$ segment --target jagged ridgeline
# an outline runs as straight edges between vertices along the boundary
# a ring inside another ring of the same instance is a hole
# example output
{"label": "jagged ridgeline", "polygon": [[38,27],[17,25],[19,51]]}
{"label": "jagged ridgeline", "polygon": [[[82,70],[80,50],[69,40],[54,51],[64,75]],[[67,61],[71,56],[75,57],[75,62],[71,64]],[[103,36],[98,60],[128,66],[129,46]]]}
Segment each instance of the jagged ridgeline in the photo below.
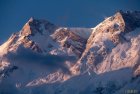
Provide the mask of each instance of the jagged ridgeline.
{"label": "jagged ridgeline", "polygon": [[140,93],[140,29],[140,11],[129,11],[125,12],[119,11],[113,15],[107,18],[95,27],[91,28],[71,27],[64,27],[58,26],[46,20],[40,19],[30,18],[29,20],[23,27],[19,32],[15,33],[4,43],[0,47],[0,94],[120,94],[129,93],[130,89],[133,93],[138,94]]}

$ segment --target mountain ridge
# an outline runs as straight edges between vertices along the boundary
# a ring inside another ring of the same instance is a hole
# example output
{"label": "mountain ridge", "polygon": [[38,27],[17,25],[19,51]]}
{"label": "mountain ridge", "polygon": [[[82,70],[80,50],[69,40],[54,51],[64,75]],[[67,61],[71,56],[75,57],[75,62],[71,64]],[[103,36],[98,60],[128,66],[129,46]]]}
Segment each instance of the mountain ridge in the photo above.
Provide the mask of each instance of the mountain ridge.
{"label": "mountain ridge", "polygon": [[[40,93],[59,94],[79,94],[83,93],[88,92],[88,94],[107,94],[111,92],[110,94],[119,94],[123,93],[127,89],[135,87],[134,89],[140,92],[139,84],[140,76],[139,78],[140,72],[139,73],[140,67],[140,58],[139,54],[140,48],[140,41],[139,43],[140,35],[140,11],[128,12],[119,11],[114,15],[107,18],[102,22],[93,28],[82,28],[60,27],[55,25],[46,20],[41,20],[30,18],[29,20],[18,33],[14,33],[4,44],[0,46],[0,57],[1,61],[0,66],[0,91],[5,92],[8,92],[3,88],[7,88],[7,84],[13,86],[15,91],[18,94],[26,94],[30,92],[33,94],[37,94],[37,90]],[[122,78],[127,77],[126,80]],[[100,92],[98,88],[102,89]],[[8,91],[12,91],[11,89]]]}

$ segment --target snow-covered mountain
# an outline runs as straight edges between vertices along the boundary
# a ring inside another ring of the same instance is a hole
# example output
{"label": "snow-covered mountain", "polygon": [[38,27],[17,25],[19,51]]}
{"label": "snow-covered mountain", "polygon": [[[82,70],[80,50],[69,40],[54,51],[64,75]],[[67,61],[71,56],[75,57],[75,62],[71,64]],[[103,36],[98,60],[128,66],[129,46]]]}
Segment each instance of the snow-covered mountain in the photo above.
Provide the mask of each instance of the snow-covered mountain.
{"label": "snow-covered mountain", "polygon": [[102,22],[93,28],[79,28],[63,27],[57,26],[53,24],[46,20],[30,18],[30,19],[23,27],[19,32],[15,33],[4,43],[0,47],[0,94],[121,94],[128,93],[132,92],[136,94],[140,93],[140,40],[140,11],[129,12],[118,11],[115,15],[107,18]]}

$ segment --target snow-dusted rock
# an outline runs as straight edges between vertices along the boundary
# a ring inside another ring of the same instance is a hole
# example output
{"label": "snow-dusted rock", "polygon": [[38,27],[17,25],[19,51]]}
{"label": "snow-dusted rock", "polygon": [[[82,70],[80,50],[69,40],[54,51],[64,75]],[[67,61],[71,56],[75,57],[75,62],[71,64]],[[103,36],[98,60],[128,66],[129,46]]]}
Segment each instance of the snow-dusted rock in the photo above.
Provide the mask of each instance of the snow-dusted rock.
{"label": "snow-dusted rock", "polygon": [[[126,93],[126,90],[133,89],[138,94],[140,91],[140,40],[140,12],[136,11],[132,12],[126,11],[128,12],[119,11],[114,15],[105,19],[105,20],[95,27],[93,28],[82,28],[60,27],[55,25],[45,20],[40,20],[31,18],[18,33],[14,33],[5,43],[0,46],[0,93],[8,94],[12,92],[14,94],[45,94],[43,93],[52,94],[121,94]],[[7,87],[11,86],[11,88]]]}

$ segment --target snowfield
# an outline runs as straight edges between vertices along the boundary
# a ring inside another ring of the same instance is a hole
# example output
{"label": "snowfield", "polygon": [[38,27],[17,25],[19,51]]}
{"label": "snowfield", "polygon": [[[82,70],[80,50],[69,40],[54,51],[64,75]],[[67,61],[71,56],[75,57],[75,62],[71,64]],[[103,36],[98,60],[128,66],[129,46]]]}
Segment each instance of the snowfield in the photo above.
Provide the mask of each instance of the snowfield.
{"label": "snowfield", "polygon": [[126,94],[127,90],[131,90],[135,91],[135,94],[140,94],[140,30],[140,12],[136,11],[132,12],[127,12],[119,11],[114,15],[105,19],[105,20],[93,28],[59,27],[53,24],[46,20],[40,20],[32,18],[28,21],[18,33],[14,33],[7,41],[0,46],[0,94]]}

